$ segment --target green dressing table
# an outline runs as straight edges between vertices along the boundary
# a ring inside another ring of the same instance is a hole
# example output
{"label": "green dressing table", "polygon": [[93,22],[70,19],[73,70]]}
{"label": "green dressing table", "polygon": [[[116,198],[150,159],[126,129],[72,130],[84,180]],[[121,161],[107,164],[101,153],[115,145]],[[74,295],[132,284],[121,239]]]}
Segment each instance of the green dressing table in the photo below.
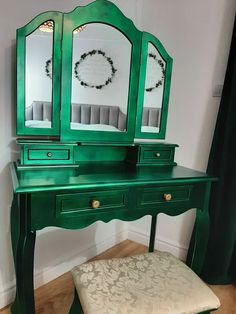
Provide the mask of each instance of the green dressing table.
{"label": "green dressing table", "polygon": [[208,204],[211,185],[215,179],[204,173],[178,166],[174,160],[175,149],[178,145],[161,142],[135,142],[134,139],[164,139],[166,130],[172,61],[159,40],[150,34],[137,30],[131,20],[125,17],[117,7],[109,1],[98,0],[85,7],[78,7],[70,13],[48,12],[40,14],[25,26],[17,30],[17,134],[20,136],[17,141],[20,146],[20,159],[11,165],[11,170],[14,193],[11,216],[12,245],[15,265],[17,293],[12,309],[13,314],[35,314],[33,278],[34,248],[37,231],[49,226],[71,229],[80,229],[88,226],[96,221],[108,222],[113,219],[132,221],[147,215],[152,215],[149,250],[153,252],[155,236],[157,214],[162,213],[173,216],[181,214],[191,208],[197,208],[195,227],[186,263],[199,275],[203,262],[207,244],[209,220],[208,213]]}

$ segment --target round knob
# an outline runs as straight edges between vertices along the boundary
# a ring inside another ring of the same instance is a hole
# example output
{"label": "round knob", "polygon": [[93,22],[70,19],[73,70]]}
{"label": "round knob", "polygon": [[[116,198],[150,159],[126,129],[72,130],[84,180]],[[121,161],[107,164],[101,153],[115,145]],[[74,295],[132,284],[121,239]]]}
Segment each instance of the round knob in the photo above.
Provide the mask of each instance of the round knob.
{"label": "round knob", "polygon": [[93,200],[92,203],[92,208],[94,208],[95,209],[100,207],[100,202],[97,200]]}
{"label": "round knob", "polygon": [[160,157],[161,154],[160,153],[156,153],[155,155],[156,157]]}
{"label": "round knob", "polygon": [[50,152],[48,152],[47,155],[48,157],[52,157],[52,153]]}
{"label": "round knob", "polygon": [[172,199],[172,195],[170,194],[164,194],[163,197],[165,201],[170,201]]}

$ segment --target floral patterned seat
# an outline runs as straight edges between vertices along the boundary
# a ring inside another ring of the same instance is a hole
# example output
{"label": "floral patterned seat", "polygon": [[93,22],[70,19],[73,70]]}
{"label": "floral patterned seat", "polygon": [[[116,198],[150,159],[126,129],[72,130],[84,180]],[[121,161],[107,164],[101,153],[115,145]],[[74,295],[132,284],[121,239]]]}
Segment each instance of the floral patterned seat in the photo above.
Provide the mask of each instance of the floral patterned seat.
{"label": "floral patterned seat", "polygon": [[197,313],[217,308],[221,305],[218,299],[207,285],[188,267],[182,262],[169,253],[163,252],[157,252],[138,255],[130,257],[95,261],[76,266],[72,271],[75,284],[83,310],[85,314],[174,314]]}

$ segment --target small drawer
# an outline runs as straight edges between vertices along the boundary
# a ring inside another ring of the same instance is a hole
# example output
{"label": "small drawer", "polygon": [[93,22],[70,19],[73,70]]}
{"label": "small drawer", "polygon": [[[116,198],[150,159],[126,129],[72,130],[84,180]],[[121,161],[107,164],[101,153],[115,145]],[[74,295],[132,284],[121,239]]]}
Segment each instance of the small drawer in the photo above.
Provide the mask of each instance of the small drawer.
{"label": "small drawer", "polygon": [[140,147],[140,160],[139,160],[141,164],[174,164],[174,160],[175,146],[168,146],[164,147],[164,145],[160,146],[152,147],[148,147],[144,146]]}
{"label": "small drawer", "polygon": [[150,160],[156,162],[154,161],[161,160],[170,160],[172,156],[172,149],[160,149],[156,148],[158,149],[143,149],[141,152],[141,159],[144,161],[148,161]]}
{"label": "small drawer", "polygon": [[147,205],[151,207],[160,204],[165,204],[176,202],[181,202],[190,200],[191,190],[192,190],[192,186],[174,186],[176,187],[170,186],[172,187],[166,187],[146,188],[139,191],[138,190],[138,195],[137,204],[139,208],[146,207]]}
{"label": "small drawer", "polygon": [[141,144],[137,144],[133,147],[128,147],[127,149],[126,162],[133,164],[135,164],[138,166],[143,166],[147,165],[148,166],[152,165],[161,166],[173,166],[177,165],[175,161],[174,162],[175,149],[178,145],[174,144],[170,144],[162,143],[153,144],[147,143],[148,144],[143,144],[139,143]]}
{"label": "small drawer", "polygon": [[82,214],[85,212],[91,211],[91,213],[95,211],[109,211],[113,209],[115,210],[120,209],[126,209],[128,204],[128,190],[115,190],[111,191],[103,191],[85,192],[70,194],[64,194],[56,195],[56,216],[67,215]]}
{"label": "small drawer", "polygon": [[73,164],[74,160],[74,148],[73,146],[65,145],[47,145],[35,144],[33,145],[25,145],[24,147],[23,160],[23,164],[26,165],[54,165]]}
{"label": "small drawer", "polygon": [[68,160],[70,157],[70,151],[67,149],[29,149],[28,152],[28,159],[31,160]]}

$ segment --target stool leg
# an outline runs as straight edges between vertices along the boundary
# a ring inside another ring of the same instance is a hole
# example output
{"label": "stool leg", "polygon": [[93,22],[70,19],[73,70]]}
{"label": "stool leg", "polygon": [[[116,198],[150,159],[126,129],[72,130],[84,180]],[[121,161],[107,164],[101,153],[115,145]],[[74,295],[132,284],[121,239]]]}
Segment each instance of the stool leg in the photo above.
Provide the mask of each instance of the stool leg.
{"label": "stool leg", "polygon": [[152,215],[151,228],[149,243],[149,252],[153,252],[154,251],[155,243],[156,228],[157,216],[157,215],[153,216]]}
{"label": "stool leg", "polygon": [[82,314],[84,313],[79,299],[76,289],[75,288],[74,295],[74,299],[70,309],[69,314]]}

